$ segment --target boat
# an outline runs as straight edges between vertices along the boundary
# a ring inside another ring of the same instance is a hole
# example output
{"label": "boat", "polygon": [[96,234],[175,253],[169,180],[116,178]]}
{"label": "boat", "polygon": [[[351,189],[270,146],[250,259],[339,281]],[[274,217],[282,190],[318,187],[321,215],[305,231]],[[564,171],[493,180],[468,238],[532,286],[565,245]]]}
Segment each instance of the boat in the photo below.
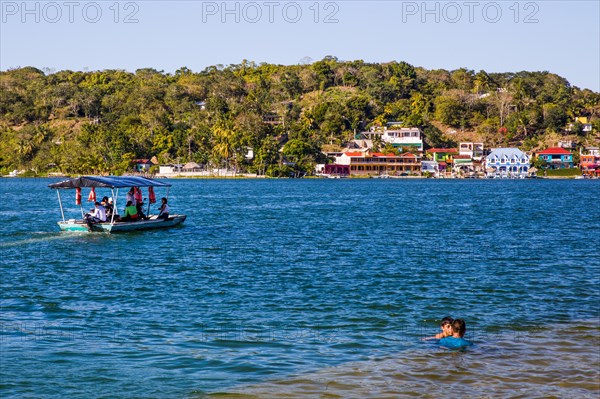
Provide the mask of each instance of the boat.
{"label": "boat", "polygon": [[[57,222],[62,231],[81,232],[101,232],[110,233],[143,230],[177,226],[185,221],[186,215],[174,214],[166,218],[160,218],[156,215],[149,215],[150,201],[148,207],[148,219],[133,221],[119,221],[113,213],[110,221],[94,223],[90,223],[84,220],[84,214],[81,202],[81,188],[90,188],[90,198],[95,198],[95,188],[110,189],[113,200],[113,208],[118,210],[118,201],[119,189],[135,187],[147,187],[152,201],[154,187],[163,187],[167,189],[166,197],[168,200],[168,192],[171,184],[143,177],[131,176],[82,176],[77,178],[70,179],[48,185],[48,187],[57,191],[62,220]],[[66,189],[76,190],[76,202],[81,208],[81,219],[66,219],[61,196],[61,191]]]}

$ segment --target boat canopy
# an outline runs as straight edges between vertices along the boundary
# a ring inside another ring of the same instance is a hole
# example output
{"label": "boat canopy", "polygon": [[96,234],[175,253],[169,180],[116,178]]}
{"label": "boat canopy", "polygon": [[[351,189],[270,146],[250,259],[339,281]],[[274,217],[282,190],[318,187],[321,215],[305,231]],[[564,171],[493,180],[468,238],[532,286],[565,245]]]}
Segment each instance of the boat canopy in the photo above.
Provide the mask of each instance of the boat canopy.
{"label": "boat canopy", "polygon": [[123,188],[128,187],[154,187],[158,186],[163,187],[170,187],[171,184],[166,183],[143,177],[133,176],[82,176],[77,178],[65,180],[60,182],[49,184],[48,187],[55,189],[71,189],[85,187]]}

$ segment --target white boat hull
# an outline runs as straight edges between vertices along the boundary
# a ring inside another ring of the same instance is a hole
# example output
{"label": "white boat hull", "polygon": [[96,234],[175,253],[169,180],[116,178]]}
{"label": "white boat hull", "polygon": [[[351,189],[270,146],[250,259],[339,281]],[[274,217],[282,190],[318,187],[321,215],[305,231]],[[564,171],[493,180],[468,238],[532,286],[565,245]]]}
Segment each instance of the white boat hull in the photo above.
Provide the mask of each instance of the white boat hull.
{"label": "white boat hull", "polygon": [[186,215],[173,215],[166,219],[159,219],[155,216],[150,217],[150,219],[131,222],[116,222],[111,224],[110,222],[88,224],[81,220],[73,220],[75,219],[57,222],[62,231],[79,232],[103,232],[110,233],[132,231],[152,229],[173,227],[182,223],[186,219]]}

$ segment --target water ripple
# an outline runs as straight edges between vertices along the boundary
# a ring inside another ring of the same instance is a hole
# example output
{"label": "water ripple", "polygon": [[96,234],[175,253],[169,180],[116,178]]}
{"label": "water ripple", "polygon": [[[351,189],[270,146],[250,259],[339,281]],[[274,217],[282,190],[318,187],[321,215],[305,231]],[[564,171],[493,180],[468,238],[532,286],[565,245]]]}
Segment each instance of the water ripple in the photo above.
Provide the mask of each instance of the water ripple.
{"label": "water ripple", "polygon": [[[171,190],[172,209],[189,215],[182,228],[123,234],[61,234],[55,224],[61,213],[49,211],[57,199],[45,179],[0,180],[4,222],[0,227],[0,359],[0,392],[3,397],[204,397],[208,394],[218,397],[439,397],[450,389],[455,397],[598,397],[598,358],[589,355],[600,350],[600,256],[592,238],[600,227],[600,208],[588,198],[600,198],[600,185],[595,181],[399,181],[177,180]],[[439,318],[450,315],[468,320],[467,336],[477,344],[465,353],[448,352],[419,340],[438,331]],[[20,199],[35,192],[37,200],[24,212],[15,215]],[[67,211],[77,214],[79,209],[65,199]]]}

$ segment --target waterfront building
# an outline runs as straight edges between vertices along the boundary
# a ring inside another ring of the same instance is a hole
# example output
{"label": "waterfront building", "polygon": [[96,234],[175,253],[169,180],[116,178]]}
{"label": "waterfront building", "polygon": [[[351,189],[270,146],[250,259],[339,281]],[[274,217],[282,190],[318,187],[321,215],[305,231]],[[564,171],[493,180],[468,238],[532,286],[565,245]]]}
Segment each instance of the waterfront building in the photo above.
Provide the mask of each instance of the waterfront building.
{"label": "waterfront building", "polygon": [[530,165],[530,156],[517,148],[496,148],[486,158],[487,173],[488,177],[511,178],[523,178],[527,176]]}
{"label": "waterfront building", "polygon": [[[421,162],[417,155],[410,153],[406,153],[399,155],[379,153],[377,152],[366,151],[364,152],[345,152],[335,158],[334,164],[326,165],[326,170],[334,170],[340,166],[347,166],[349,174],[356,175],[396,175],[420,173],[421,169]],[[340,171],[345,169],[336,169]]]}
{"label": "waterfront building", "polygon": [[325,164],[322,170],[322,173],[326,175],[341,176],[349,176],[350,174],[350,166],[348,165],[330,164]]}
{"label": "waterfront building", "polygon": [[439,163],[435,161],[422,161],[421,164],[421,172],[424,173],[429,173],[435,177],[439,177],[440,171]]}
{"label": "waterfront building", "polygon": [[467,142],[461,142],[459,145],[459,155],[464,156],[469,156],[472,160],[479,161],[483,160],[484,152],[484,147],[483,143]]}
{"label": "waterfront building", "polygon": [[144,173],[149,172],[150,168],[155,164],[149,159],[135,159],[130,162],[133,164],[133,168],[135,172]]}
{"label": "waterfront building", "polygon": [[600,149],[597,147],[586,147],[585,150],[580,150],[580,162],[579,166],[583,173],[587,175],[600,176]]}
{"label": "waterfront building", "polygon": [[452,159],[452,169],[454,173],[468,173],[475,172],[474,159],[469,155],[455,155]]}
{"label": "waterfront building", "polygon": [[537,157],[545,161],[547,164],[546,169],[556,169],[573,168],[573,157],[572,153],[563,148],[557,147],[553,147],[536,153]]}
{"label": "waterfront building", "polygon": [[432,160],[438,164],[438,170],[439,174],[445,174],[452,165],[453,163],[453,157],[457,155],[458,151],[454,148],[432,148],[427,150],[427,154],[430,155]]}
{"label": "waterfront building", "polygon": [[177,166],[173,164],[165,164],[159,166],[159,175],[164,175],[173,174],[177,172],[177,171],[181,171],[181,169],[183,165],[179,164]]}

